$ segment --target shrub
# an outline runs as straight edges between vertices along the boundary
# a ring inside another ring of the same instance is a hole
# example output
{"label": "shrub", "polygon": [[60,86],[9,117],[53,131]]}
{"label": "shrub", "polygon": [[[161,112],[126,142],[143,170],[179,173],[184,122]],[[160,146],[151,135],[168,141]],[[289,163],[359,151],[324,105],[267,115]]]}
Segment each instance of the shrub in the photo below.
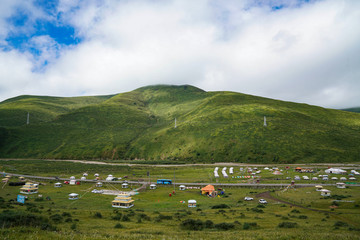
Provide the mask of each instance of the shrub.
{"label": "shrub", "polygon": [[254,212],[260,213],[264,213],[265,212],[261,209],[256,208],[252,208],[250,209]]}
{"label": "shrub", "polygon": [[292,213],[300,213],[300,211],[296,209],[295,209],[290,212]]}
{"label": "shrub", "polygon": [[214,223],[210,220],[206,220],[204,224],[205,228],[213,228],[214,227]]}
{"label": "shrub", "polygon": [[100,212],[96,212],[94,215],[95,218],[102,218],[102,214]]}
{"label": "shrub", "polygon": [[182,223],[180,224],[181,228],[182,228],[186,230],[191,230],[198,231],[203,229],[204,227],[204,223],[200,220],[189,219],[182,221]]}
{"label": "shrub", "polygon": [[125,222],[131,221],[130,220],[130,219],[128,215],[123,215],[122,219],[121,220]]}
{"label": "shrub", "polygon": [[57,228],[48,223],[49,219],[39,216],[23,212],[18,212],[7,210],[0,213],[0,225],[2,228],[6,228],[20,226],[24,226],[35,227],[39,228],[43,230],[48,230],[53,231]]}
{"label": "shrub", "polygon": [[65,222],[72,222],[72,218],[70,217],[66,219],[65,218]]}
{"label": "shrub", "polygon": [[265,205],[261,204],[259,204],[255,207],[258,208],[265,208]]}
{"label": "shrub", "polygon": [[229,208],[231,207],[225,204],[218,204],[220,205],[216,205],[212,206],[212,209],[220,209]]}
{"label": "shrub", "polygon": [[119,223],[115,225],[114,228],[121,229],[119,228],[123,228],[125,227],[121,224]]}
{"label": "shrub", "polygon": [[63,219],[63,217],[62,216],[58,214],[53,214],[55,215],[51,215],[50,218],[54,223],[61,223]]}
{"label": "shrub", "polygon": [[256,222],[245,222],[243,226],[243,229],[246,230],[251,229],[249,228],[254,228],[258,226]]}
{"label": "shrub", "polygon": [[236,226],[232,223],[228,223],[224,222],[223,223],[215,224],[215,228],[221,230],[229,230],[234,228]]}
{"label": "shrub", "polygon": [[71,217],[71,214],[67,212],[63,212],[62,215],[64,217]]}
{"label": "shrub", "polygon": [[281,222],[283,223],[279,223],[278,227],[281,228],[293,228],[297,227],[298,224],[294,222]]}
{"label": "shrub", "polygon": [[116,215],[115,216],[111,216],[111,219],[116,220],[121,220],[122,216],[122,213],[116,213]]}
{"label": "shrub", "polygon": [[305,219],[309,218],[305,215],[299,215],[299,217],[297,218],[301,219]]}
{"label": "shrub", "polygon": [[337,227],[346,227],[349,225],[347,223],[340,221],[336,221],[338,222],[335,222],[334,226]]}
{"label": "shrub", "polygon": [[77,226],[76,223],[73,223],[71,226],[72,231],[73,230],[76,230]]}

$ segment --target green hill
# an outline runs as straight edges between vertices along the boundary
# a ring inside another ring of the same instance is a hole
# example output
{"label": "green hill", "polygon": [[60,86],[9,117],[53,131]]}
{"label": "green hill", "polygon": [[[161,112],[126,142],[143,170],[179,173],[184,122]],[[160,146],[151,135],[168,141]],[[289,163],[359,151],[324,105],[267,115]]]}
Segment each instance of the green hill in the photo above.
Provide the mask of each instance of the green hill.
{"label": "green hill", "polygon": [[360,113],[360,107],[358,107],[354,108],[342,109],[345,111],[353,112]]}
{"label": "green hill", "polygon": [[[359,161],[360,151],[360,115],[355,113],[275,100],[232,92],[206,92],[190,85],[178,86],[157,85],[142,88],[129,92],[111,96],[66,98],[24,96],[10,99],[0,103],[0,157],[35,158],[84,159],[135,159],[192,162],[218,162],[222,161],[262,163],[325,162],[352,162]],[[30,124],[26,125],[26,113],[30,111]],[[267,120],[267,127],[264,126],[264,115]],[[175,117],[177,125],[175,129]]]}

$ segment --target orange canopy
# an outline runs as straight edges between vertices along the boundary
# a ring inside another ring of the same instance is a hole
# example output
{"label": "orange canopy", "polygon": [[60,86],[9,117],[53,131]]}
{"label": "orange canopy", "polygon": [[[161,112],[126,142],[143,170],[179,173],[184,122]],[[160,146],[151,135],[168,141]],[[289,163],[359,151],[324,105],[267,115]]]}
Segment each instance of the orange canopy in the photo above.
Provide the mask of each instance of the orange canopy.
{"label": "orange canopy", "polygon": [[205,186],[205,187],[200,190],[206,192],[211,192],[215,191],[215,189],[213,185],[209,185]]}

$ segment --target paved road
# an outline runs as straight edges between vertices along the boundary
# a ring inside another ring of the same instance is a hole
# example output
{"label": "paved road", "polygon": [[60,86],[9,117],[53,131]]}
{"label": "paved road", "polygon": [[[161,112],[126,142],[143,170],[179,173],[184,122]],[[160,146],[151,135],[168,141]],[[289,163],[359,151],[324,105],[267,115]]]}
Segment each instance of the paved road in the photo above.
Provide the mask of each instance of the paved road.
{"label": "paved road", "polygon": [[[286,187],[290,184],[272,183],[200,183],[180,182],[176,182],[172,184],[178,185],[205,186],[210,184],[216,186],[223,186],[246,187],[253,187],[260,188],[275,187],[277,188]],[[18,174],[0,172],[1,175],[5,175],[4,174],[12,176],[19,177],[21,176],[27,178],[42,180],[66,181],[70,181],[70,179],[68,178],[46,177],[42,176],[38,176]],[[313,187],[320,184],[302,184],[294,184],[298,187]],[[128,183],[135,184],[140,184],[144,185],[149,183],[146,181],[127,181]],[[107,181],[102,180],[100,181],[104,183],[121,184],[125,182],[123,181]],[[99,181],[100,180],[91,180],[89,179],[85,180],[81,180],[77,179],[77,181],[84,182],[95,183]],[[350,184],[347,186],[360,187],[360,184]],[[323,186],[336,186],[336,184],[321,184]],[[155,182],[151,182],[155,184],[157,183]]]}

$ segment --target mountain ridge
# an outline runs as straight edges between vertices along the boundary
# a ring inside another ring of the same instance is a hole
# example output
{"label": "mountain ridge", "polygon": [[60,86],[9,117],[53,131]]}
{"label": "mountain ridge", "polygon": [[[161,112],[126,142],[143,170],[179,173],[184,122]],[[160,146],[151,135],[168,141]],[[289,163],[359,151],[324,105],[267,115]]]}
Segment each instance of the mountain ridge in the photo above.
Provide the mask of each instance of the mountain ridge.
{"label": "mountain ridge", "polygon": [[[156,85],[139,88],[129,92],[99,97],[55,98],[36,98],[32,101],[19,98],[10,102],[6,100],[0,103],[0,153],[0,157],[95,159],[127,159],[162,160],[192,162],[217,162],[221,161],[262,163],[329,162],[356,162],[360,154],[358,147],[360,143],[360,118],[359,114],[304,104],[288,102],[233,92],[208,92],[189,85]],[[26,109],[30,105],[34,111],[30,113],[30,124],[26,125]],[[267,120],[267,126],[263,127],[265,115]],[[177,125],[175,129],[175,117]]]}

